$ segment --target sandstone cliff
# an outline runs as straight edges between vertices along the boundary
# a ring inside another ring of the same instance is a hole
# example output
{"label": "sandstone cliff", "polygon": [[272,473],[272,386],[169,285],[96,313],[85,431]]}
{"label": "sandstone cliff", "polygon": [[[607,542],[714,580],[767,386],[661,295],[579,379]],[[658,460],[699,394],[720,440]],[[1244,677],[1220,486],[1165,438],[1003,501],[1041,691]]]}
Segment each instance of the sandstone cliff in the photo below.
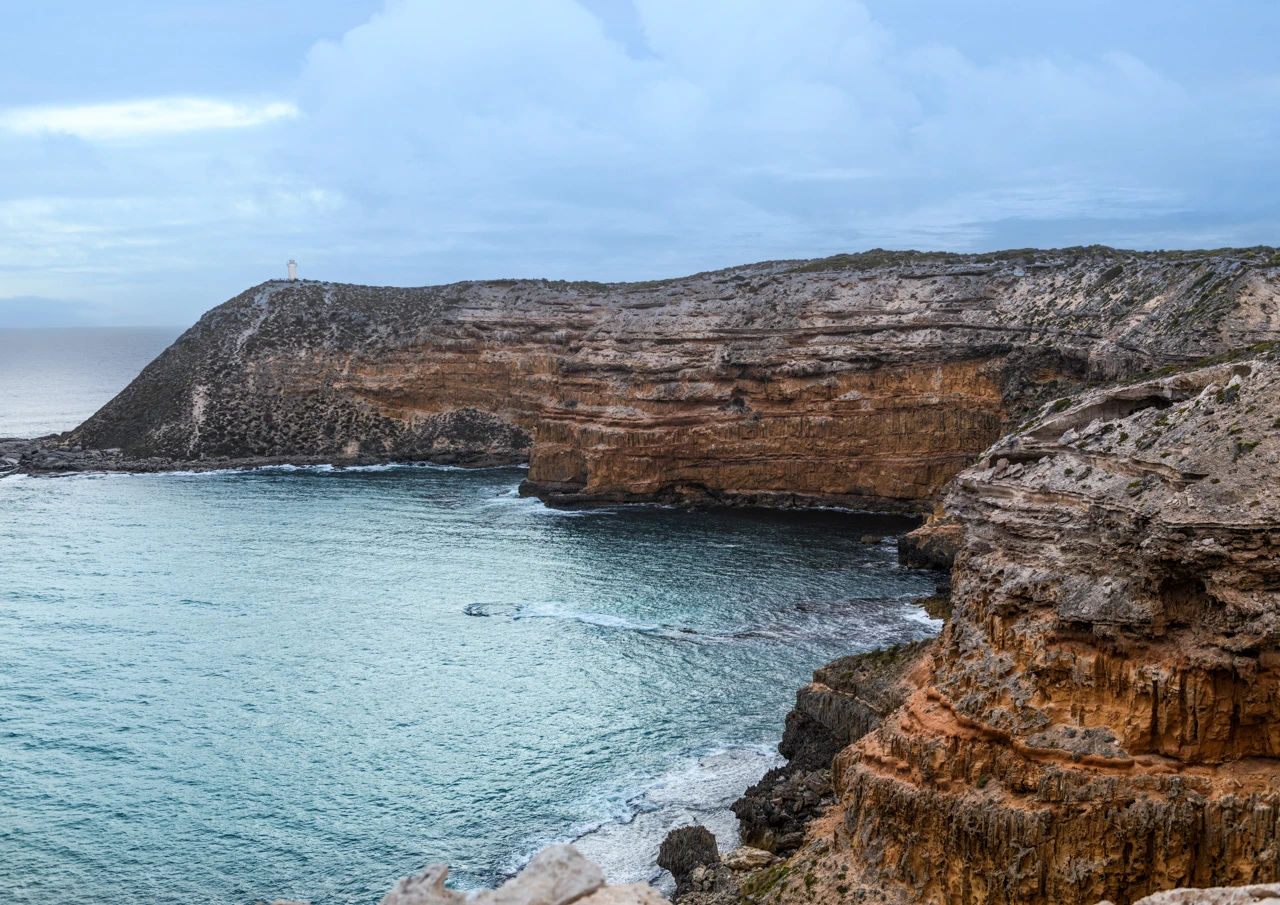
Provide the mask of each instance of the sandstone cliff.
{"label": "sandstone cliff", "polygon": [[880,719],[884,706],[858,709],[858,689],[818,682],[801,693],[797,708],[830,728],[851,722],[840,711],[867,716],[848,734],[857,740],[834,757],[832,777],[837,803],[809,825],[804,846],[758,900],[859,901],[869,897],[916,903],[1127,903],[1161,889],[1275,882],[1280,876],[1280,499],[1280,364],[1264,356],[1089,393],[1046,410],[959,476],[946,500],[946,515],[964,525],[965,538],[953,571],[952,619],[932,647],[887,678],[904,703]]}
{"label": "sandstone cliff", "polygon": [[925,511],[947,481],[1035,405],[1092,381],[1108,380],[1280,337],[1280,256],[1270,249],[1209,253],[1134,253],[1094,248],[977,256],[875,252],[810,262],[774,262],[656,283],[606,284],[500,281],[415,289],[376,288],[312,282],[265,283],[209,312],[116,398],[53,449],[32,451],[22,465],[32,471],[77,467],[66,451],[76,447],[119,450],[83,467],[164,467],[173,462],[421,460],[467,464],[529,463],[528,491],[565,503],[666,499],[783,504],[819,502]]}

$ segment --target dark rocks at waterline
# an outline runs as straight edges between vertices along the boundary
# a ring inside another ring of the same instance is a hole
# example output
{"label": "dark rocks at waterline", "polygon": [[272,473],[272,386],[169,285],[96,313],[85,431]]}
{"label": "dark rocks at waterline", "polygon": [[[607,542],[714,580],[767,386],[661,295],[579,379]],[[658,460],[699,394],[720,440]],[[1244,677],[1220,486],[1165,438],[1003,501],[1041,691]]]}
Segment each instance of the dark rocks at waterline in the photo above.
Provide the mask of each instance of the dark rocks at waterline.
{"label": "dark rocks at waterline", "polygon": [[795,708],[787,715],[783,738],[777,749],[789,762],[770,771],[731,806],[739,820],[742,839],[746,845],[778,854],[793,852],[804,843],[806,827],[834,799],[831,764],[837,753],[879,726],[886,716],[904,703],[907,692],[906,675],[929,654],[934,642],[927,640],[842,658],[817,669],[813,682],[798,690]]}
{"label": "dark rocks at waterline", "polygon": [[675,879],[677,897],[691,889],[690,876],[695,869],[719,863],[720,857],[715,836],[706,827],[695,825],[673,829],[661,843],[657,860],[658,866],[670,872]]}
{"label": "dark rocks at waterline", "polygon": [[119,448],[95,449],[62,446],[59,436],[34,439],[0,439],[0,477],[16,473],[44,476],[102,472],[157,473],[180,471],[204,472],[285,466],[308,467],[331,465],[335,467],[359,467],[392,463],[445,465],[476,468],[498,467],[524,464],[524,459],[518,456],[460,453],[456,450],[442,449],[435,455],[411,457],[362,454],[351,456],[276,456],[206,457],[190,460],[159,456],[140,458],[127,456]]}
{"label": "dark rocks at waterline", "polygon": [[964,542],[963,528],[959,523],[944,516],[933,516],[918,528],[898,538],[897,543],[899,564],[909,568],[936,570],[949,573],[953,568],[956,555]]}

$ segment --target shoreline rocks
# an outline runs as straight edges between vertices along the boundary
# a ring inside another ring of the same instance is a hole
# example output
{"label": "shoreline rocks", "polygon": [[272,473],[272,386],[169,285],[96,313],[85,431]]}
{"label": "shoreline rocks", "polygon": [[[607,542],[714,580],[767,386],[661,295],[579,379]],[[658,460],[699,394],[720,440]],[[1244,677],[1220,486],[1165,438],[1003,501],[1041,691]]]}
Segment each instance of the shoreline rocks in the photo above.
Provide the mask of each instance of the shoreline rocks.
{"label": "shoreline rocks", "polygon": [[815,671],[814,681],[797,691],[795,708],[787,714],[784,733],[777,749],[789,762],[770,771],[731,806],[740,823],[743,843],[776,854],[790,854],[804,844],[807,826],[833,800],[832,763],[838,753],[879,725],[885,717],[905,701],[909,689],[903,680],[928,654],[934,641],[926,640],[842,658]]}
{"label": "shoreline rocks", "polygon": [[676,883],[675,895],[678,899],[682,895],[693,890],[706,888],[708,868],[714,873],[721,861],[715,836],[703,826],[693,825],[671,830],[660,845],[657,861],[658,866],[671,873]]}

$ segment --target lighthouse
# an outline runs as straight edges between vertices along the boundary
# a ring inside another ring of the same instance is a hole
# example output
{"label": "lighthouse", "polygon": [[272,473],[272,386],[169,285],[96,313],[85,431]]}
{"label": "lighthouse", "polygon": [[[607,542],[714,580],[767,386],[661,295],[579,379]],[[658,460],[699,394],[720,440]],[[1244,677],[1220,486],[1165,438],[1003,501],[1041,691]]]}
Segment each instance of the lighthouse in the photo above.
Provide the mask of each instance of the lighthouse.
{"label": "lighthouse", "polygon": [[294,282],[297,278],[297,265],[295,260],[290,259],[287,264],[288,268],[288,279]]}

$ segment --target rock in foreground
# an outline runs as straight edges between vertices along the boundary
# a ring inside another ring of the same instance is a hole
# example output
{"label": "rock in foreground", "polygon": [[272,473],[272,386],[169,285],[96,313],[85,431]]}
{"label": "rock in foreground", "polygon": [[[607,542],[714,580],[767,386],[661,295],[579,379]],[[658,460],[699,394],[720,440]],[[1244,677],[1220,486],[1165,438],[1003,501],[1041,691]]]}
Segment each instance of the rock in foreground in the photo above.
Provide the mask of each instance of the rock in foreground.
{"label": "rock in foreground", "polygon": [[544,849],[516,876],[497,889],[482,891],[471,896],[449,889],[445,885],[449,870],[444,864],[431,865],[419,875],[402,879],[381,901],[381,905],[572,905],[666,905],[666,901],[654,888],[642,883],[608,886],[600,868],[569,845],[556,845]]}
{"label": "rock in foreground", "polygon": [[[1280,905],[1280,885],[1265,885],[1242,887],[1220,887],[1204,889],[1178,889],[1153,894],[1138,901],[1135,905]],[[1113,905],[1105,902],[1098,905]]]}

